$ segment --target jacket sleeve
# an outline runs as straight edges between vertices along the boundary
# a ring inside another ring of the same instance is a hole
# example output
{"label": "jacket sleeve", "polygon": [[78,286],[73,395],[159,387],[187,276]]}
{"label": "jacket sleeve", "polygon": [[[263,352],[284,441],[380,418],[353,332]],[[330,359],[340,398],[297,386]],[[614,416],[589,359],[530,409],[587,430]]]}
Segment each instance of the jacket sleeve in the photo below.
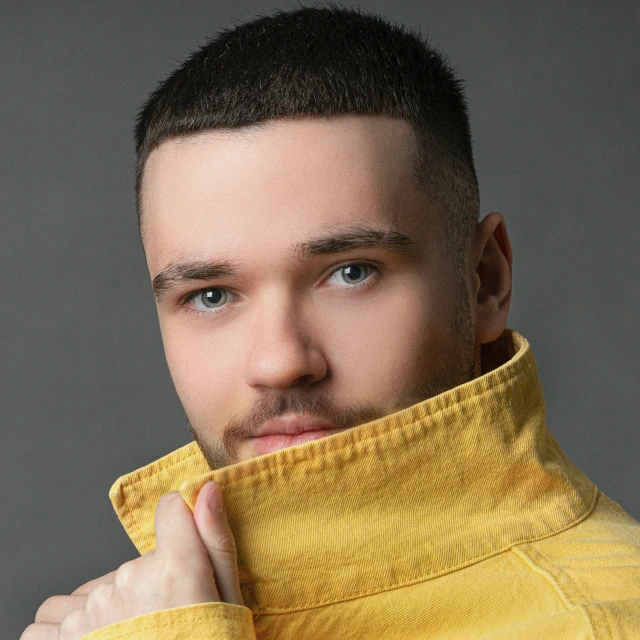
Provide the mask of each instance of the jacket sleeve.
{"label": "jacket sleeve", "polygon": [[244,606],[220,602],[210,602],[163,610],[135,617],[103,627],[83,636],[80,640],[256,640],[251,609]]}

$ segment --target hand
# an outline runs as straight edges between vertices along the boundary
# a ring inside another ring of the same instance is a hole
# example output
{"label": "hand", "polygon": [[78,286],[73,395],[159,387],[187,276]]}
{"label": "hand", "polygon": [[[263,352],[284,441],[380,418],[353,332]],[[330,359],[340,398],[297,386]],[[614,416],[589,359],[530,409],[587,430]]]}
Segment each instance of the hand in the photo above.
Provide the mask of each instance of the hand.
{"label": "hand", "polygon": [[92,631],[113,623],[147,613],[191,604],[220,601],[235,604],[244,605],[240,589],[235,541],[223,509],[221,489],[211,481],[200,488],[193,515],[178,492],[170,492],[160,499],[155,513],[156,549],[122,565],[115,571],[83,585],[70,595],[49,598],[37,611],[35,622],[24,631],[20,640],[77,640]]}

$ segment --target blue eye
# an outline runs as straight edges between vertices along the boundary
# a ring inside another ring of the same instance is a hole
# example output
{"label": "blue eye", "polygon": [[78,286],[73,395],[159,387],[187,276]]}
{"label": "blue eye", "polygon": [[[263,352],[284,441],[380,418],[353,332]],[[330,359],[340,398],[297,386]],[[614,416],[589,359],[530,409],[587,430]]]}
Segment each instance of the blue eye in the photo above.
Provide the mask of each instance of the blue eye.
{"label": "blue eye", "polygon": [[[235,295],[223,287],[209,287],[191,293],[181,304],[188,312],[212,315],[216,315],[225,311],[230,297]],[[329,277],[329,282],[337,275],[341,277],[344,284],[339,284],[337,288],[351,291],[366,287],[373,283],[378,278],[372,278],[371,274],[379,271],[378,267],[365,263],[349,263],[334,270]]]}
{"label": "blue eye", "polygon": [[222,307],[227,301],[228,293],[225,289],[219,288],[207,288],[194,293],[192,297],[190,297],[188,301],[193,303],[193,305],[196,309],[203,310],[214,310]]}
{"label": "blue eye", "polygon": [[[366,281],[366,278],[370,271],[374,269],[372,266],[360,263],[354,263],[342,266],[334,271],[329,279],[329,282],[333,278],[334,274],[340,274],[343,279],[347,284],[354,285],[359,285]],[[349,288],[354,288],[353,286]]]}

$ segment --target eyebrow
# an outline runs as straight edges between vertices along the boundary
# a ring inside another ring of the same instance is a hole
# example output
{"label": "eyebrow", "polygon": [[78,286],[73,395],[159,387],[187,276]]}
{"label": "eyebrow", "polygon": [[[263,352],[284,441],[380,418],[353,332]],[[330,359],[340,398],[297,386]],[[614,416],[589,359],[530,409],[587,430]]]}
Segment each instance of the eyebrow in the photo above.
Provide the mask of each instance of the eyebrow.
{"label": "eyebrow", "polygon": [[[360,248],[377,248],[415,257],[419,248],[417,244],[411,237],[397,230],[386,230],[365,226],[354,226],[330,231],[314,238],[292,244],[292,254],[297,261],[302,263],[321,255],[333,254]],[[184,281],[210,280],[222,277],[237,277],[240,270],[232,261],[223,258],[218,260],[199,260],[189,259],[171,263],[153,278],[152,287],[155,298],[159,301],[172,289]]]}

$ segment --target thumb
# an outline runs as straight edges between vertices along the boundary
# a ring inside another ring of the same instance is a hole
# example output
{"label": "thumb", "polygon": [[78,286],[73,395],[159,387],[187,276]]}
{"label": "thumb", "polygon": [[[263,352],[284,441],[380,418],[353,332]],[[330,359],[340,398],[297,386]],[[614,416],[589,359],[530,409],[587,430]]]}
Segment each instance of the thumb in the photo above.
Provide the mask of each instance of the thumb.
{"label": "thumb", "polygon": [[221,601],[244,606],[240,585],[237,561],[237,551],[234,537],[227,519],[221,488],[215,481],[210,481],[200,489],[194,509],[194,520],[199,534],[208,552],[214,571],[215,580]]}

